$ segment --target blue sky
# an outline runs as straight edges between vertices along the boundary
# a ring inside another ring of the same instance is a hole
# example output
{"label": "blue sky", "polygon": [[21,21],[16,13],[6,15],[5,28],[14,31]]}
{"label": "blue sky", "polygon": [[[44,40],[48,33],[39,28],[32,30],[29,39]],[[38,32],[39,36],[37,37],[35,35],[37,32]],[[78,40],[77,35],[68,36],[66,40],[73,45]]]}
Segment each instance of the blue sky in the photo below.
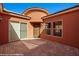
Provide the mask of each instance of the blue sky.
{"label": "blue sky", "polygon": [[62,10],[78,5],[75,3],[5,3],[3,4],[4,8],[6,8],[8,10],[21,14],[27,9],[30,8],[36,7],[43,8],[47,10],[48,10],[49,14],[51,14]]}

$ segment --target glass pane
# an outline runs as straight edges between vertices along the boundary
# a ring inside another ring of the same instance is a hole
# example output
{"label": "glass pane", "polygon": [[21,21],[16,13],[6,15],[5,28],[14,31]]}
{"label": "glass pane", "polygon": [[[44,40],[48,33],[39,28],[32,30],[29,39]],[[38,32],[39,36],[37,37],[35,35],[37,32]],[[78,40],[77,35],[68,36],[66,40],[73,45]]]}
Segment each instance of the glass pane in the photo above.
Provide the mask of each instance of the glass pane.
{"label": "glass pane", "polygon": [[51,28],[51,23],[46,23],[45,27],[47,28]]}
{"label": "glass pane", "polygon": [[53,31],[53,35],[56,36],[62,36],[62,34],[61,30],[57,30],[56,32],[55,28]]}
{"label": "glass pane", "polygon": [[25,23],[21,23],[20,26],[20,38],[26,38],[27,34],[26,35],[27,31],[27,24]]}
{"label": "glass pane", "polygon": [[50,35],[51,33],[50,29],[44,29],[46,30],[46,34]]}
{"label": "glass pane", "polygon": [[48,23],[48,28],[51,28],[51,23]]}

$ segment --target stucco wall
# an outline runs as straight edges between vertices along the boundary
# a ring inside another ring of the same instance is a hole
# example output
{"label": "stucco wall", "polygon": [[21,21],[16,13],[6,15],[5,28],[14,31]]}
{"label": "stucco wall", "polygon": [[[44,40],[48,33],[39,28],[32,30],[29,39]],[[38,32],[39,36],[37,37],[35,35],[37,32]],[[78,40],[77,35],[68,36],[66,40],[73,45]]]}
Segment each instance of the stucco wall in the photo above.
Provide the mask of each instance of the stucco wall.
{"label": "stucco wall", "polygon": [[[9,42],[9,22],[12,21],[16,21],[24,23],[28,23],[28,20],[26,19],[21,18],[12,16],[5,14],[7,15],[3,14],[0,13],[0,17],[4,18],[0,21],[0,28],[1,26],[0,31],[0,44],[4,44]],[[27,38],[29,36],[27,31]],[[28,28],[25,29],[28,30]]]}
{"label": "stucco wall", "polygon": [[27,16],[31,17],[30,21],[41,22],[42,22],[42,21],[41,17],[46,16],[46,14],[42,12],[38,11],[32,11],[34,12],[30,12]]}
{"label": "stucco wall", "polygon": [[[71,46],[78,47],[79,49],[79,10],[76,11],[64,14],[57,16],[53,17],[49,17],[49,18],[45,20],[45,24],[47,22],[51,22],[51,24],[54,22],[52,21],[59,20],[63,20],[63,37],[59,38],[60,37],[56,37],[52,35],[46,35],[44,31],[41,33],[41,38],[46,39],[53,41],[56,41],[62,43],[67,44]],[[52,27],[53,27],[54,26],[52,26]],[[52,29],[51,28],[51,30],[52,30]]]}
{"label": "stucco wall", "polygon": [[3,44],[8,42],[8,20],[6,20],[10,18],[6,15],[0,13],[0,17],[2,17],[2,20],[0,22],[0,44]]}
{"label": "stucco wall", "polygon": [[[33,31],[34,27],[33,29],[33,23],[40,23],[41,26],[40,27],[40,35],[41,33],[42,32],[44,27],[43,26],[42,24],[44,24],[40,22],[43,22],[42,18],[41,20],[42,17],[48,15],[46,13],[38,11],[32,11],[27,14],[26,12],[25,16],[28,16],[32,18],[29,20],[28,27],[28,36],[29,34],[28,38],[34,38]],[[31,22],[32,22],[32,23],[31,24]]]}

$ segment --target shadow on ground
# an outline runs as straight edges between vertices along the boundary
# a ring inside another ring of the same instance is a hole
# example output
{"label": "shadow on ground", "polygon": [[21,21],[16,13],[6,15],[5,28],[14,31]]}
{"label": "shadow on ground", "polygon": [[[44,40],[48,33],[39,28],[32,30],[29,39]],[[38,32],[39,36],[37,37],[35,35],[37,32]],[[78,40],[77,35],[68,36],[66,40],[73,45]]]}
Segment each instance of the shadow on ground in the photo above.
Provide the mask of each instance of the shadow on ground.
{"label": "shadow on ground", "polygon": [[0,55],[7,56],[14,56],[12,55],[17,56],[79,56],[79,49],[77,48],[76,48],[62,44],[56,42],[52,42],[47,40],[36,39],[38,40],[32,40],[18,41],[6,44],[0,46]]}

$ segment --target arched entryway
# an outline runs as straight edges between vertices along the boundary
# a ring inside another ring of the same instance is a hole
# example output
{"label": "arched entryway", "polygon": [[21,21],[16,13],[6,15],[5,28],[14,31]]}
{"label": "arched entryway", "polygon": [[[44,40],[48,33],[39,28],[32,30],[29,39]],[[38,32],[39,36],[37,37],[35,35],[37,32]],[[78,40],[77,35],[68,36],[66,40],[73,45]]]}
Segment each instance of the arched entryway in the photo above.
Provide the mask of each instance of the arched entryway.
{"label": "arched entryway", "polygon": [[[48,14],[47,10],[40,8],[31,8],[27,10],[26,10],[23,15],[27,16],[31,17],[30,18],[28,26],[28,30],[31,30],[27,32],[29,33],[28,34],[29,38],[40,38],[40,35],[42,31],[42,25],[40,25],[44,22],[43,21],[42,17],[49,15]],[[29,34],[30,34],[30,35],[29,36]]]}

